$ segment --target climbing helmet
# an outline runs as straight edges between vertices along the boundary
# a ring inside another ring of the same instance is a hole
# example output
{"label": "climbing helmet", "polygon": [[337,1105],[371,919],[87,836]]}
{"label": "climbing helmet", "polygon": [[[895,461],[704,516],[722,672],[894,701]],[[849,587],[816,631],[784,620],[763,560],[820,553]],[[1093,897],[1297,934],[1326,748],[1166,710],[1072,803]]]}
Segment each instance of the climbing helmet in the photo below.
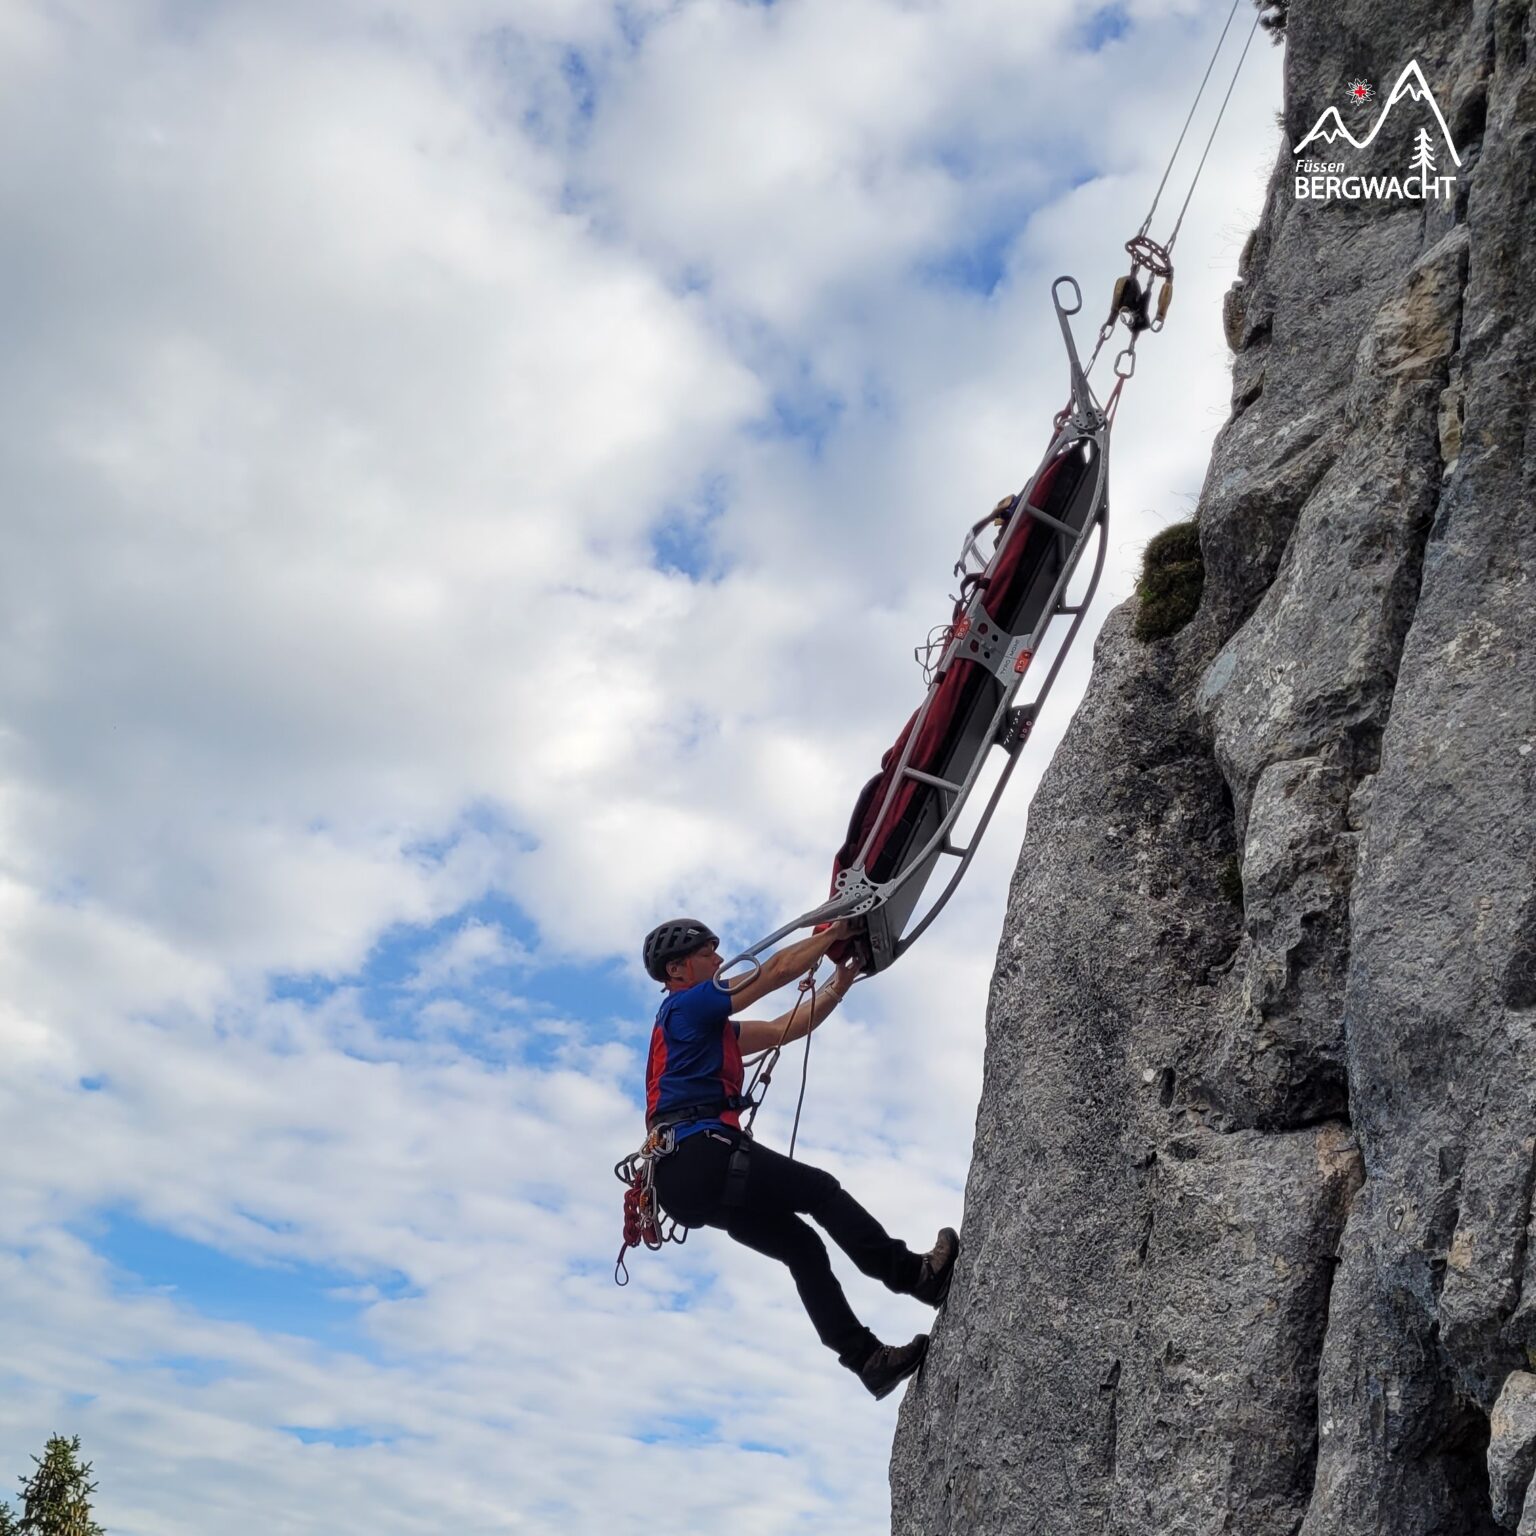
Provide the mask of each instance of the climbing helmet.
{"label": "climbing helmet", "polygon": [[643,959],[646,971],[654,980],[665,983],[667,979],[666,966],[669,961],[678,960],[719,941],[717,935],[696,919],[681,917],[671,919],[657,926],[644,938]]}

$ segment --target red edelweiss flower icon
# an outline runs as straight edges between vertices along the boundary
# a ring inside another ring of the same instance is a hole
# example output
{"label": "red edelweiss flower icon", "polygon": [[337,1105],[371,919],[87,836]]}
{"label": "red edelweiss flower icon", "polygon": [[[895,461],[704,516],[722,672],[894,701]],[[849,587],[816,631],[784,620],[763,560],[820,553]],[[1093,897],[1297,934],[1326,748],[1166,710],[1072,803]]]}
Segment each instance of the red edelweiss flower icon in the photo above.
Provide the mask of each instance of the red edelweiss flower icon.
{"label": "red edelweiss flower icon", "polygon": [[1348,85],[1348,94],[1351,100],[1357,105],[1367,103],[1374,93],[1371,84],[1363,79],[1355,79]]}

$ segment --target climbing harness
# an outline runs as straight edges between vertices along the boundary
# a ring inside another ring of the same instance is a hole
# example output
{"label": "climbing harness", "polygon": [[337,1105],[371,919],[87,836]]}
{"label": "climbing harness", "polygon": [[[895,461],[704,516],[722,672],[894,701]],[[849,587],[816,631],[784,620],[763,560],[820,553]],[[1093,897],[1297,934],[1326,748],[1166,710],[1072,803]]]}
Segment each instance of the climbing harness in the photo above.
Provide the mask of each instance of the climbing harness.
{"label": "climbing harness", "polygon": [[[1054,417],[1047,447],[1025,485],[968,529],[953,571],[959,583],[950,617],[914,652],[928,691],[856,801],[844,843],[835,855],[829,898],[725,962],[721,975],[760,963],[759,957],[796,931],[853,919],[867,971],[878,973],[906,952],[942,911],[971,863],[1096,594],[1107,552],[1109,449],[1120,396],[1135,372],[1138,340],[1165,325],[1174,293],[1173,248],[1258,24],[1257,12],[1172,231],[1163,242],[1150,234],[1157,207],[1241,1],[1235,0],[1146,217],[1125,246],[1130,268],[1117,281],[1086,367],[1081,361],[1071,322],[1084,308],[1077,279],[1058,276],[1050,291],[1068,363],[1068,401]],[[997,777],[968,836],[957,842],[955,830],[985,770],[1001,756]],[[1113,381],[1101,402],[1088,381],[1101,354],[1122,327],[1124,339],[1111,364]],[[1068,589],[1091,544],[1094,552],[1085,589],[1069,601]],[[947,878],[922,914],[917,907],[942,861],[950,861]],[[829,952],[835,961],[848,951],[840,945]]]}

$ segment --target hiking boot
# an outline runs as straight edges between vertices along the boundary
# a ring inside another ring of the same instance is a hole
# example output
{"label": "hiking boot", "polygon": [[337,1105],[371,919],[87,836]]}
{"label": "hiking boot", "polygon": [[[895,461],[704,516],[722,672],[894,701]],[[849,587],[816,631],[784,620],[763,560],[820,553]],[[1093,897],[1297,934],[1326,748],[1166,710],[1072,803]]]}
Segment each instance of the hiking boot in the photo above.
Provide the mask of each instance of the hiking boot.
{"label": "hiking boot", "polygon": [[907,1345],[878,1345],[859,1370],[860,1379],[871,1394],[877,1399],[882,1399],[888,1395],[904,1380],[918,1370],[925,1356],[929,1341],[927,1335],[919,1334]]}
{"label": "hiking boot", "polygon": [[939,1233],[933,1248],[922,1257],[919,1275],[910,1294],[933,1307],[940,1307],[947,1297],[961,1243],[958,1234],[953,1228],[944,1227]]}

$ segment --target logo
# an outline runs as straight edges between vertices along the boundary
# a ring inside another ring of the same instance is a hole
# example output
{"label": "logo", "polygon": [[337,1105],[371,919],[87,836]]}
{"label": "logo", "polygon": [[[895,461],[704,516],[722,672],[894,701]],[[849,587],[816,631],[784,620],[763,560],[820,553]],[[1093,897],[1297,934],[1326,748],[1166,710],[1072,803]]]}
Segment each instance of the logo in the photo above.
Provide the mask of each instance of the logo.
{"label": "logo", "polygon": [[[1305,137],[1292,148],[1295,161],[1294,195],[1298,199],[1328,201],[1336,198],[1371,201],[1414,201],[1454,196],[1455,175],[1442,172],[1437,160],[1442,148],[1457,168],[1462,162],[1441,109],[1417,62],[1411,60],[1397,79],[1368,132],[1358,138],[1345,123],[1336,106],[1327,107]],[[1426,107],[1431,121],[1422,123],[1415,134],[1412,155],[1405,174],[1365,174],[1342,159],[1304,157],[1302,152],[1315,143],[1332,148],[1341,138],[1359,152],[1370,148],[1396,107],[1405,101],[1423,111]],[[1348,99],[1359,108],[1375,97],[1370,82],[1356,78],[1347,86]]]}

